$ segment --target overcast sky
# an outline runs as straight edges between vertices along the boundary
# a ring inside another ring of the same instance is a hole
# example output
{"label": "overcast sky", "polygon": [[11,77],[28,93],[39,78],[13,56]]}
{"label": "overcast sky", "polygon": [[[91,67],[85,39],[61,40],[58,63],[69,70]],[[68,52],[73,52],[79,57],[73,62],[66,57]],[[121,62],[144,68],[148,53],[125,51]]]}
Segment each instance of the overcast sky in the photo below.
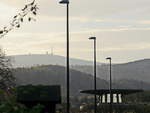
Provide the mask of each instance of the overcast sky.
{"label": "overcast sky", "polygon": [[[105,58],[109,56],[113,57],[113,62],[118,63],[131,61],[150,57],[150,10],[149,3],[150,5],[150,0],[70,0],[70,57],[84,59],[88,60],[92,60],[93,57],[92,52],[93,42],[88,40],[88,37],[93,36],[97,36],[97,60],[100,62],[106,62]],[[58,0],[37,0],[38,5],[40,9],[36,18],[38,20],[35,22],[26,22],[22,25],[20,29],[16,29],[10,32],[4,38],[0,39],[0,45],[5,51],[6,55],[27,54],[31,53],[34,54],[38,53],[40,54],[44,54],[48,51],[51,52],[51,48],[53,48],[55,54],[65,56],[66,54],[66,50],[65,46],[66,42],[65,28],[66,20],[65,5],[58,4]],[[32,0],[0,0],[0,15],[1,13],[0,22],[0,26],[2,29],[5,25],[7,26],[12,19],[14,15],[18,13],[25,4]]]}

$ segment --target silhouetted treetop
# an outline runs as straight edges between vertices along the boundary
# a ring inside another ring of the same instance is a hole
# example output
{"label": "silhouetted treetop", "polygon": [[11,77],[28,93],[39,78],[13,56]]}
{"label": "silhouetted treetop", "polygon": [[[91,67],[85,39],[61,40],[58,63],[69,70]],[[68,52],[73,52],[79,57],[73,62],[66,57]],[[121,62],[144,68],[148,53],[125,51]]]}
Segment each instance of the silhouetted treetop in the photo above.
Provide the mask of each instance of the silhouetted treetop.
{"label": "silhouetted treetop", "polygon": [[5,57],[5,55],[1,49],[0,50],[0,89],[7,91],[11,90],[10,89],[15,87],[15,78],[12,73],[11,64],[11,63],[9,58]]}

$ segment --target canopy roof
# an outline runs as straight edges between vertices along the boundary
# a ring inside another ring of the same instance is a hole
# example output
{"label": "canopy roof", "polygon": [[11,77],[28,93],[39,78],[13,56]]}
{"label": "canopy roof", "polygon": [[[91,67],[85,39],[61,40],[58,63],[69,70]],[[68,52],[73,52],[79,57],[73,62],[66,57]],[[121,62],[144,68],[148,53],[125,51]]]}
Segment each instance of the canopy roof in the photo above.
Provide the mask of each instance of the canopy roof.
{"label": "canopy roof", "polygon": [[[112,89],[112,93],[115,94],[119,94],[126,95],[140,92],[143,92],[143,90],[135,89]],[[108,89],[97,89],[96,91],[94,90],[84,90],[80,91],[80,93],[93,94],[99,95],[108,94],[110,93],[110,90]]]}

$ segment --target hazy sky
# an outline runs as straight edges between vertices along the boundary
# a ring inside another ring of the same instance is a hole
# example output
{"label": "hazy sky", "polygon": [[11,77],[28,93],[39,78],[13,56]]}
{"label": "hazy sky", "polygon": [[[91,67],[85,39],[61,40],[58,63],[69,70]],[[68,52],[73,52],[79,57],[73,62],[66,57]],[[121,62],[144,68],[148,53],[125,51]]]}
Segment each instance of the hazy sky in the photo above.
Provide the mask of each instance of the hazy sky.
{"label": "hazy sky", "polygon": [[[150,10],[149,3],[150,5],[150,0],[70,0],[70,57],[91,60],[93,56],[92,53],[93,42],[88,40],[88,37],[93,36],[97,36],[97,60],[100,62],[106,62],[105,59],[107,56],[111,56],[113,58],[113,62],[126,62],[150,57]],[[1,39],[0,44],[3,49],[4,49],[6,54],[9,55],[36,53],[45,54],[47,50],[50,52],[52,47],[54,50],[54,54],[66,56],[66,37],[65,33],[66,27],[66,12],[65,5],[60,5],[58,0],[37,0],[38,5],[40,9],[36,18],[38,20],[35,22],[25,22],[20,29],[16,29],[12,31],[7,35]],[[0,27],[2,28],[10,22],[15,14],[17,14],[24,5],[32,0],[0,0],[0,15],[1,13],[0,22]]]}

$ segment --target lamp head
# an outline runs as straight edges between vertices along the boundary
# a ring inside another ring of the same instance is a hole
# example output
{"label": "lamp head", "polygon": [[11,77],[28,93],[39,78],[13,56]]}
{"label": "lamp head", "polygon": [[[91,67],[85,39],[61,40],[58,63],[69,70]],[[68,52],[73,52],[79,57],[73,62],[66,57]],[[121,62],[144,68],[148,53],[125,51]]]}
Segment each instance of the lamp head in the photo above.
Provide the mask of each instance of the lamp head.
{"label": "lamp head", "polygon": [[111,60],[111,57],[107,57],[106,60]]}
{"label": "lamp head", "polygon": [[60,0],[59,3],[62,4],[69,4],[69,0]]}
{"label": "lamp head", "polygon": [[96,40],[96,37],[90,37],[89,40]]}

